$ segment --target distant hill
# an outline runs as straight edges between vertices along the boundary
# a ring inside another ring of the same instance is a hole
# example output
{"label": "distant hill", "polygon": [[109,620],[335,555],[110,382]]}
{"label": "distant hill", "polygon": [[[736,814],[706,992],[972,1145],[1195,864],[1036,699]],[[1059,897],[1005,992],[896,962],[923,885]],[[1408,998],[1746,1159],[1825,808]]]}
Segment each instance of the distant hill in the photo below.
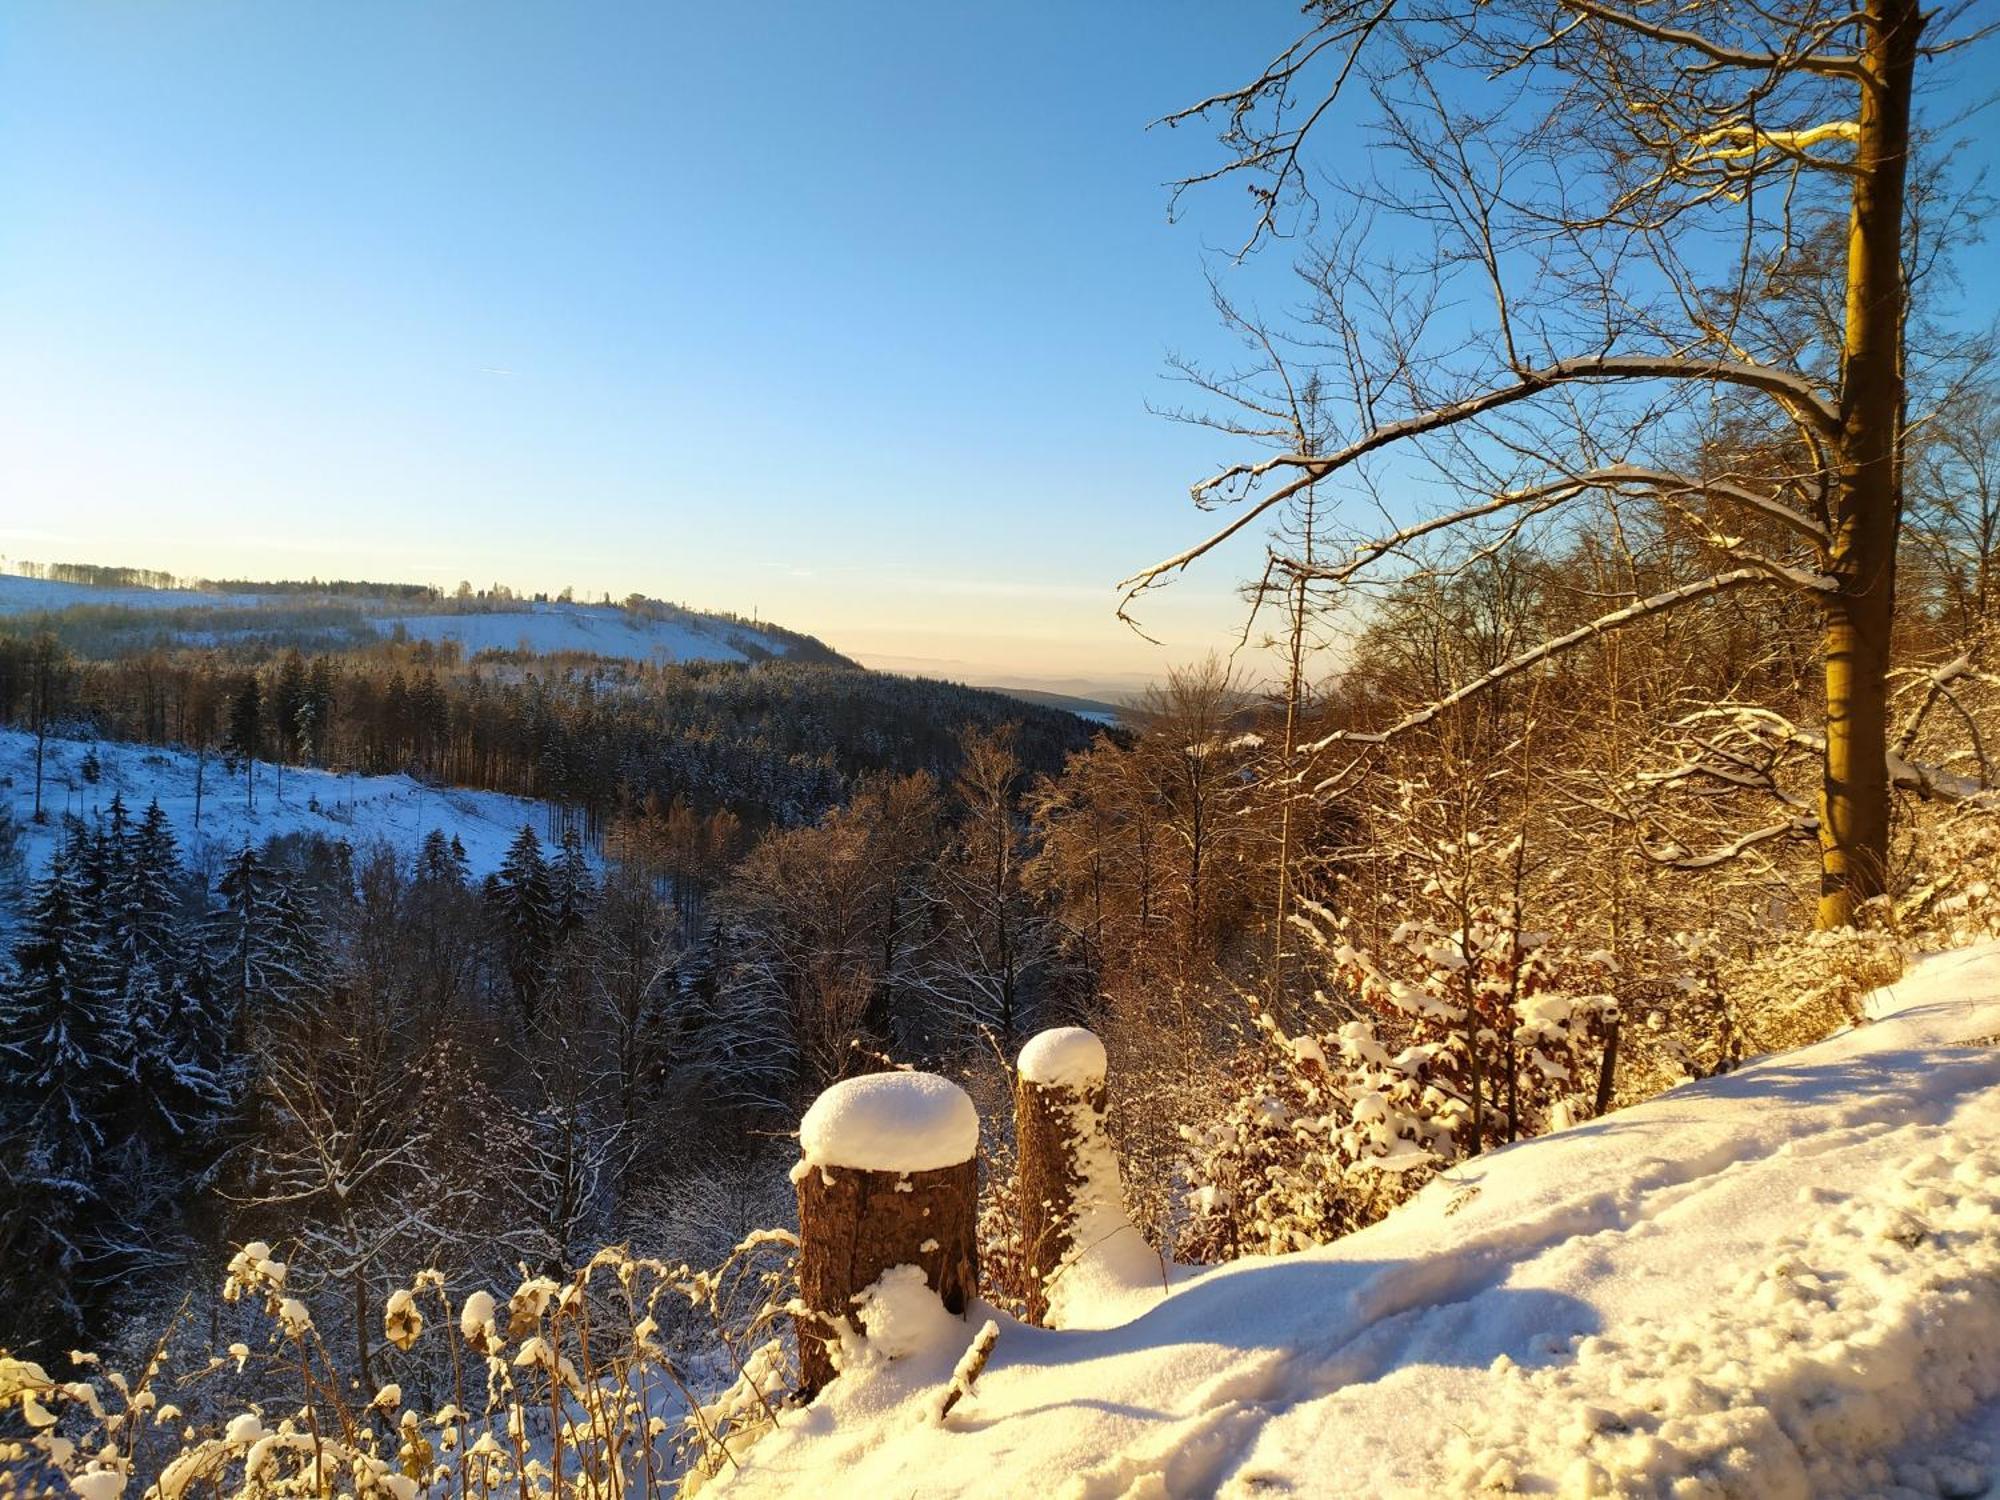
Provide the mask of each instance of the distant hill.
{"label": "distant hill", "polygon": [[772,624],[633,596],[623,605],[503,598],[452,599],[436,591],[404,585],[233,582],[199,587],[153,587],[0,575],[0,619],[45,615],[73,646],[95,655],[166,640],[202,645],[271,637],[292,644],[353,645],[375,636],[458,642],[468,657],[484,652],[589,655],[634,661],[738,663],[782,659],[809,665],[854,665],[816,638]]}
{"label": "distant hill", "polygon": [[1088,721],[1109,726],[1128,725],[1133,721],[1134,711],[1130,706],[1101,700],[1027,688],[982,685],[980,690],[996,693],[1038,706],[1069,712]]}
{"label": "distant hill", "polygon": [[512,608],[443,613],[387,614],[373,619],[374,627],[386,635],[400,631],[413,640],[457,640],[468,657],[484,651],[521,652],[543,655],[574,653],[628,660],[672,662],[707,661],[740,663],[777,658],[833,665],[852,665],[815,639],[768,625],[648,601],[637,607],[535,602]]}

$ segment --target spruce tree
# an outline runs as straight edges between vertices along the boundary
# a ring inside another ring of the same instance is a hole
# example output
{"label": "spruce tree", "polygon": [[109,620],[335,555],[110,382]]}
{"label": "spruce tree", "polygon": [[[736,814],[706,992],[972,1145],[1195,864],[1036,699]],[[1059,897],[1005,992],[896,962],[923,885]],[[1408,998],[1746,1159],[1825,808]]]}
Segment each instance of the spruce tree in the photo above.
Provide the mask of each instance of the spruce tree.
{"label": "spruce tree", "polygon": [[131,1018],[97,934],[75,864],[60,850],[45,878],[34,887],[10,975],[0,989],[0,1176],[9,1182],[8,1202],[0,1207],[0,1287],[20,1300],[17,1323],[29,1339],[75,1340],[85,1336],[93,1292],[118,1270],[106,1247],[118,1240],[120,1207],[109,1151],[135,1075]]}
{"label": "spruce tree", "polygon": [[415,881],[421,885],[462,885],[463,881],[458,864],[454,859],[452,847],[441,830],[433,828],[423,839],[416,862]]}
{"label": "spruce tree", "polygon": [[107,885],[107,916],[114,952],[128,969],[143,965],[160,974],[171,968],[184,951],[176,927],[182,901],[181,887],[185,878],[174,833],[156,799],[119,842],[119,862]]}
{"label": "spruce tree", "polygon": [[260,1033],[288,1015],[316,1006],[329,989],[330,969],[325,942],[310,904],[299,897],[289,876],[260,858],[247,843],[227,868],[215,888],[222,904],[208,916],[208,947],[228,1010],[237,1025]]}
{"label": "spruce tree", "polygon": [[567,939],[585,924],[596,904],[598,893],[587,855],[577,830],[571,826],[564,831],[558,856],[550,873],[554,939],[559,942]]}
{"label": "spruce tree", "polygon": [[486,896],[490,916],[498,936],[510,984],[525,1021],[534,1024],[546,976],[545,969],[556,939],[556,913],[550,872],[532,825],[525,825],[512,843],[499,871],[487,881]]}
{"label": "spruce tree", "polygon": [[255,767],[262,740],[264,714],[260,681],[253,672],[246,677],[230,701],[227,749],[244,762],[246,778],[246,807],[255,808]]}

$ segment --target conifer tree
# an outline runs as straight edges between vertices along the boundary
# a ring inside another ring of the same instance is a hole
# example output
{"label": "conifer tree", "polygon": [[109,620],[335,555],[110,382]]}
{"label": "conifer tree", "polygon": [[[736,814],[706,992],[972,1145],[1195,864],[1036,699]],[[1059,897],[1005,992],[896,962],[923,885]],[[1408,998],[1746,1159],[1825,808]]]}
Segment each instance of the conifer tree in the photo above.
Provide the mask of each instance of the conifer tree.
{"label": "conifer tree", "polygon": [[557,858],[550,872],[554,937],[557,942],[565,940],[578,931],[590,917],[597,903],[597,888],[580,836],[574,827],[565,829]]}
{"label": "conifer tree", "polygon": [[550,870],[532,826],[525,825],[512,843],[499,870],[487,883],[485,900],[499,939],[511,988],[525,1020],[534,1023],[545,981],[545,970],[556,940],[556,911]]}
{"label": "conifer tree", "polygon": [[227,748],[244,762],[246,778],[246,807],[255,808],[255,765],[262,739],[263,721],[263,707],[261,686],[255,674],[250,673],[230,702],[229,733]]}
{"label": "conifer tree", "polygon": [[0,1258],[7,1291],[31,1298],[20,1314],[23,1328],[52,1340],[83,1335],[92,1291],[116,1268],[107,1264],[103,1241],[113,1232],[119,1206],[108,1191],[106,1152],[133,1078],[134,1043],[129,1012],[98,939],[77,870],[66,851],[59,851],[47,875],[34,888],[11,972],[0,992],[0,1171],[10,1188],[0,1209]]}
{"label": "conifer tree", "polygon": [[209,944],[228,1011],[237,1023],[261,1032],[285,1014],[313,1007],[327,993],[331,966],[316,915],[298,895],[291,880],[245,844],[216,885],[223,904],[209,916]]}

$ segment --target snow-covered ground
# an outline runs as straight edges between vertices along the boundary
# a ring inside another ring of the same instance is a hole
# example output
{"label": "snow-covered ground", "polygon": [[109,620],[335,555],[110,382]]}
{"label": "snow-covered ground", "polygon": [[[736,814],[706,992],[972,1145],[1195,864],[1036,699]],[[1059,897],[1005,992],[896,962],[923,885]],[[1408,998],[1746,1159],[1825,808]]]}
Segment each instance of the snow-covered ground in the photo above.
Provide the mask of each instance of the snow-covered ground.
{"label": "snow-covered ground", "polygon": [[717,1480],[728,1495],[1333,1496],[1516,1493],[1695,1497],[1971,1496],[1989,1493],[2000,1427],[2000,944],[1929,958],[1875,999],[1865,1027],[1459,1167],[1383,1223],[1317,1252],[1240,1263],[1182,1279],[1137,1318],[1097,1331],[1043,1331],[1003,1320],[996,1352],[971,1394],[941,1426],[928,1413],[989,1308],[960,1319],[902,1319],[929,1332],[905,1358],[833,1385]]}
{"label": "snow-covered ground", "polygon": [[0,574],[0,615],[62,610],[78,606],[107,607],[141,610],[220,606],[252,606],[268,601],[270,595],[235,595],[179,589],[115,588],[29,578],[12,574]]}
{"label": "snow-covered ground", "polygon": [[[755,627],[697,611],[674,610],[665,618],[645,618],[617,606],[528,601],[494,611],[413,613],[385,600],[344,597],[335,601],[359,608],[376,631],[387,636],[400,627],[414,640],[457,640],[468,656],[488,649],[587,653],[628,660],[746,662],[755,654],[789,655],[790,644]],[[0,615],[95,607],[148,610],[212,607],[289,610],[316,596],[285,594],[236,594],[140,588],[104,588],[0,574]],[[195,630],[183,635],[192,644],[214,644],[215,632]]]}
{"label": "snow-covered ground", "polygon": [[[285,769],[280,790],[273,765],[258,765],[255,811],[246,807],[244,775],[228,775],[219,756],[209,756],[203,782],[201,823],[195,826],[196,758],[190,753],[139,745],[50,739],[47,748],[42,799],[50,820],[41,826],[30,823],[34,794],[34,738],[21,730],[0,730],[0,795],[23,825],[29,870],[45,867],[66,809],[92,821],[120,793],[134,817],[157,797],[192,866],[208,869],[248,841],[258,843],[275,834],[309,830],[348,840],[358,848],[383,841],[410,854],[433,827],[459,839],[478,878],[496,869],[524,823],[545,831],[545,812],[540,804],[503,794],[427,787],[406,776],[355,776],[295,767]],[[100,764],[98,780],[86,781],[82,764],[94,748]]]}
{"label": "snow-covered ground", "polygon": [[514,650],[522,647],[537,653],[576,652],[630,660],[744,662],[750,655],[740,647],[746,643],[776,655],[788,654],[785,644],[750,627],[693,612],[670,619],[642,619],[616,606],[533,602],[514,612],[385,616],[373,623],[386,634],[400,625],[414,640],[457,640],[468,656],[487,649]]}

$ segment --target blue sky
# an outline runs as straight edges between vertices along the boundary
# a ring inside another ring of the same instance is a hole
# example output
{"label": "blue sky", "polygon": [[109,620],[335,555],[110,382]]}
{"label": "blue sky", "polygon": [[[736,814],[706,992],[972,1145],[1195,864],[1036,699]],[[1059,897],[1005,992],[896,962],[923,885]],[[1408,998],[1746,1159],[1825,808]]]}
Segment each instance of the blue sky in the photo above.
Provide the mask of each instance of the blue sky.
{"label": "blue sky", "polygon": [[1253,62],[1293,23],[1288,6],[1114,5],[92,4],[10,5],[0,28],[0,419],[0,554],[129,562],[198,573],[371,576],[647,593],[764,614],[873,657],[931,657],[1043,677],[1141,672],[1221,640],[1238,614],[1227,569],[1187,583],[1153,613],[1164,655],[1112,621],[1115,581],[1193,534],[1185,488],[1227,445],[1149,416],[1167,349],[1215,342],[1201,274],[1204,255],[1240,226],[1236,198],[1170,227],[1163,186],[1207,142],[1143,127]]}
{"label": "blue sky", "polygon": [[[1204,131],[1145,131],[1155,116],[1250,74],[1299,21],[1292,3],[733,4],[7,0],[0,21],[0,556],[133,563],[195,574],[360,576],[649,594],[770,616],[869,659],[977,677],[1120,683],[1232,639],[1241,554],[1176,584],[1147,613],[1165,647],[1148,646],[1113,620],[1116,580],[1201,533],[1185,485],[1241,450],[1149,414],[1168,350],[1221,351],[1202,276],[1244,230],[1241,190],[1216,189],[1170,226],[1164,184],[1213,152]],[[1282,250],[1232,274],[1250,299],[1288,299]]]}

